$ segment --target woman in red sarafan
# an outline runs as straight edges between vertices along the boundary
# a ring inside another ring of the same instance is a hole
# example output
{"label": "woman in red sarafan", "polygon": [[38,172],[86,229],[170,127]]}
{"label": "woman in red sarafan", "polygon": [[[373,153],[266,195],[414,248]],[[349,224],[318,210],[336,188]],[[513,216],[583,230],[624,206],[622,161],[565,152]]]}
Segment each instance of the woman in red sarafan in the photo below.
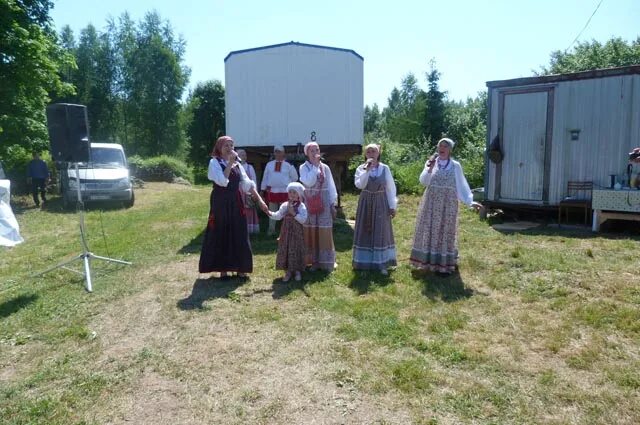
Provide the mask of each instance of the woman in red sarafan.
{"label": "woman in red sarafan", "polygon": [[204,237],[199,264],[199,273],[219,272],[221,278],[227,278],[231,272],[235,272],[240,277],[245,277],[253,271],[252,255],[241,193],[249,193],[262,210],[267,214],[268,208],[256,191],[255,183],[251,181],[238,161],[237,153],[233,150],[234,142],[230,136],[221,136],[216,142],[208,168],[208,178],[214,183],[210,198],[210,210],[208,222]]}

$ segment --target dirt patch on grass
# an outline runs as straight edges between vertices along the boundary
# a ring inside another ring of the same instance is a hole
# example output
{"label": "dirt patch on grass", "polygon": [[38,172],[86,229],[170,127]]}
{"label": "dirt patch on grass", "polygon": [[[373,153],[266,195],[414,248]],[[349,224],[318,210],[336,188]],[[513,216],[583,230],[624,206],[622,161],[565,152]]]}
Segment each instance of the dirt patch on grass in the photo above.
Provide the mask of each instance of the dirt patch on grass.
{"label": "dirt patch on grass", "polygon": [[195,283],[221,287],[219,291],[211,289],[212,296],[202,302],[202,309],[180,308],[180,304],[193,290],[197,259],[190,259],[150,269],[137,278],[150,283],[147,289],[111,306],[92,323],[103,347],[97,363],[106,371],[124,374],[123,395],[116,385],[109,397],[95,409],[91,420],[107,423],[309,423],[410,423],[411,418],[402,400],[373,396],[350,385],[334,382],[335,371],[349,367],[334,356],[332,346],[337,343],[326,312],[301,306],[305,299],[274,299],[272,281],[266,278],[254,277],[244,285],[226,284],[216,279]]}

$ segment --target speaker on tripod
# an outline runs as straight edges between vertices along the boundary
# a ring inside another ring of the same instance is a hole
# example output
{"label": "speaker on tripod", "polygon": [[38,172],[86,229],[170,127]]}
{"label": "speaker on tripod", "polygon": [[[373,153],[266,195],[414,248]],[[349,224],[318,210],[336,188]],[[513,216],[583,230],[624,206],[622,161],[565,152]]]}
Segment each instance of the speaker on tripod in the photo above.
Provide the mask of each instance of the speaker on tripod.
{"label": "speaker on tripod", "polygon": [[[86,230],[84,218],[84,211],[81,192],[82,183],[80,176],[78,162],[90,162],[89,126],[86,106],[82,105],[60,103],[49,105],[46,110],[48,131],[50,138],[51,153],[54,160],[63,162],[67,168],[69,163],[74,165],[75,172],[78,210],[79,214],[79,226],[82,252],[78,255],[71,259],[49,268],[37,275],[42,275],[50,271],[60,268],[83,275],[85,279],[85,287],[88,292],[92,292],[90,260],[95,259],[121,264],[130,265],[130,262],[114,259],[93,254],[89,250],[86,238]],[[84,267],[84,274],[66,266],[77,260],[82,260]]]}
{"label": "speaker on tripod", "polygon": [[73,104],[60,103],[49,105],[46,110],[48,128],[52,158],[56,161],[67,162],[88,162],[90,158],[89,128],[87,110],[86,106]]}

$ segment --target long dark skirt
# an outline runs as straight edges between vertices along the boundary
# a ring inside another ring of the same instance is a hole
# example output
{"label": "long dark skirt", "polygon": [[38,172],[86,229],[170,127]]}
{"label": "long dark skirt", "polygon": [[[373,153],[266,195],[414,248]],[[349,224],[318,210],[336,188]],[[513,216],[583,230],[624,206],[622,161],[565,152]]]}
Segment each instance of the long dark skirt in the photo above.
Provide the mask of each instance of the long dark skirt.
{"label": "long dark skirt", "polygon": [[[237,182],[232,185],[233,178],[230,178],[230,182],[227,188],[215,185],[211,195],[211,205],[209,218],[203,242],[199,264],[199,273],[226,272],[251,273],[253,269],[251,248],[247,228],[247,224],[237,186]],[[234,185],[235,189],[228,187]]]}

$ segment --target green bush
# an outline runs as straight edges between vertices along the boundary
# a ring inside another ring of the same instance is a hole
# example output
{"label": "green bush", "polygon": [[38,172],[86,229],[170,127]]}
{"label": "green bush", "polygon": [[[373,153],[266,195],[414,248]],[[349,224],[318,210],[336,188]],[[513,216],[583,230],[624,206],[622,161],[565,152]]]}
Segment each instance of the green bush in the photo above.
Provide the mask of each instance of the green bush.
{"label": "green bush", "polygon": [[[366,134],[365,139],[365,145],[372,143],[381,144],[382,150],[381,161],[389,166],[393,174],[399,194],[421,194],[425,188],[419,183],[419,177],[423,169],[426,160],[433,152],[424,147],[408,144],[395,143],[385,136],[374,134]],[[467,149],[464,153],[464,157],[457,158],[454,150],[453,157],[461,163],[465,175],[471,188],[482,187],[484,179],[484,154],[480,148],[471,150]],[[348,188],[354,188],[353,179],[357,166],[363,163],[363,155],[358,155],[351,159],[348,166]]]}
{"label": "green bush", "polygon": [[200,184],[209,185],[212,183],[211,182],[208,178],[208,167],[206,166],[199,165],[193,167],[194,177],[194,183],[196,184]]}
{"label": "green bush", "polygon": [[[32,152],[24,147],[17,145],[9,147],[5,156],[0,158],[7,178],[11,181],[11,190],[12,194],[25,194],[30,192],[30,187],[27,181],[27,167],[32,158]],[[55,168],[55,164],[51,159],[49,152],[42,152],[41,157],[47,164],[53,181],[55,181],[57,173]]]}
{"label": "green bush", "polygon": [[184,179],[190,182],[194,182],[194,170],[182,161],[165,155],[160,156],[147,158],[144,159],[139,156],[133,156],[129,158],[130,167],[135,177],[145,181],[155,181],[172,182],[179,177]]}
{"label": "green bush", "polygon": [[466,157],[459,159],[462,166],[464,174],[471,188],[479,188],[484,186],[485,159],[483,151],[478,151],[468,154]]}

